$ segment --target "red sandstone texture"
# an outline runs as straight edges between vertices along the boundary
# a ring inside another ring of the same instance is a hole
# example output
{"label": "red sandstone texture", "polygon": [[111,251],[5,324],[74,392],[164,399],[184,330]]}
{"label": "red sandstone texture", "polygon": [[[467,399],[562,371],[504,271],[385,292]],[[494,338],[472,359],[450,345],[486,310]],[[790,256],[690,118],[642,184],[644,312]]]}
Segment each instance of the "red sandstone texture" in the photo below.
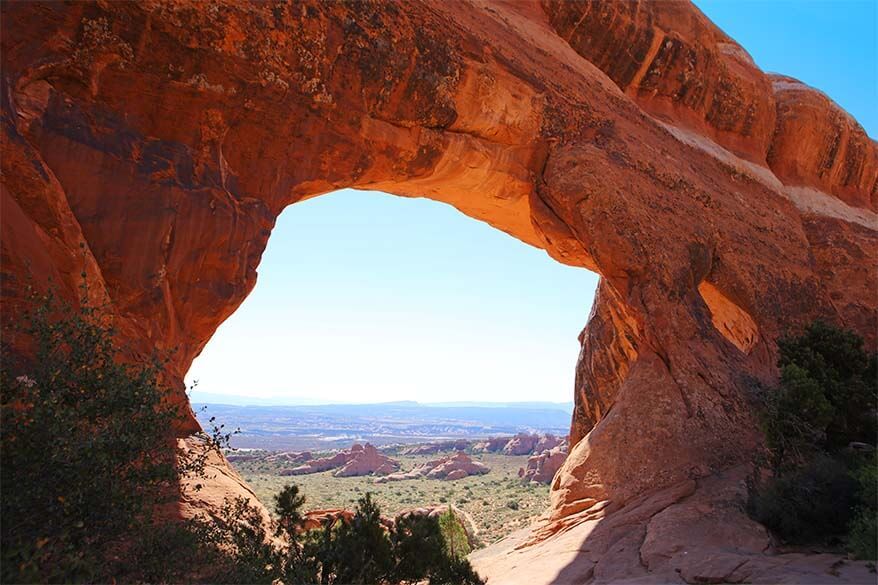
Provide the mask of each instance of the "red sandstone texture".
{"label": "red sandstone texture", "polygon": [[393,473],[377,479],[376,483],[381,483],[423,478],[432,479],[441,479],[451,481],[462,479],[468,476],[486,474],[491,469],[479,461],[474,461],[466,454],[461,451],[447,457],[429,461],[417,466],[408,472]]}
{"label": "red sandstone texture", "polygon": [[[310,453],[305,452],[308,456],[302,465],[281,471],[278,475],[285,476],[290,476],[312,474],[334,469],[333,476],[340,477],[371,475],[386,475],[399,470],[399,463],[383,454],[367,442],[365,445],[354,444],[351,449],[341,451],[329,457],[314,459],[310,458]],[[291,462],[299,462],[294,457]]]}
{"label": "red sandstone texture", "polygon": [[[743,49],[687,2],[570,1],[499,2],[259,3],[148,0],[98,3],[12,2],[2,3],[2,174],[0,208],[3,334],[18,353],[29,349],[8,327],[25,303],[28,281],[74,299],[84,272],[94,301],[106,302],[132,358],[169,352],[170,401],[187,405],[182,377],[217,328],[247,296],[276,217],[288,205],[347,186],[441,200],[563,261],[601,274],[597,300],[581,339],[568,458],[552,483],[549,518],[515,548],[513,539],[479,553],[477,568],[495,582],[657,580],[837,580],[849,578],[846,568],[827,573],[834,560],[779,556],[723,531],[715,548],[699,545],[697,532],[663,531],[663,553],[650,557],[650,531],[666,525],[749,527],[730,468],[749,460],[760,439],[746,395],[753,382],[774,382],[777,338],[819,318],[857,330],[874,350],[878,333],[877,147],[855,120],[823,94],[796,81],[762,73]],[[218,482],[182,508],[204,507],[247,488],[226,469]],[[199,429],[192,416],[176,432],[182,438]]]}

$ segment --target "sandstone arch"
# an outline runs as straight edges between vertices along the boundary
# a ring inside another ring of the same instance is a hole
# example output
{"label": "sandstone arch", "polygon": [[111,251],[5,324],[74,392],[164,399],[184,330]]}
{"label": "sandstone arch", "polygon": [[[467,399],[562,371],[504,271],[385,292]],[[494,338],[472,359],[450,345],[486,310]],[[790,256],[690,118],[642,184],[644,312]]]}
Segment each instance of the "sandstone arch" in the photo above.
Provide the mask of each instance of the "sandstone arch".
{"label": "sandstone arch", "polygon": [[590,269],[602,275],[598,301],[583,336],[577,378],[572,454],[553,484],[550,533],[641,501],[650,493],[686,494],[683,487],[745,461],[758,441],[747,400],[748,383],[774,377],[775,338],[818,317],[844,323],[876,345],[876,227],[878,148],[854,120],[825,96],[795,81],[762,73],[743,50],[688,3],[538,2],[209,4],[153,0],[140,3],[4,3],[3,8],[3,78],[2,289],[7,318],[13,315],[26,271],[73,289],[81,270],[112,304],[121,330],[141,350],[178,348],[167,374],[180,386],[183,374],[214,331],[250,291],[273,221],[287,204],[344,187],[367,187],[401,195],[434,197],[546,251],[556,260]]}

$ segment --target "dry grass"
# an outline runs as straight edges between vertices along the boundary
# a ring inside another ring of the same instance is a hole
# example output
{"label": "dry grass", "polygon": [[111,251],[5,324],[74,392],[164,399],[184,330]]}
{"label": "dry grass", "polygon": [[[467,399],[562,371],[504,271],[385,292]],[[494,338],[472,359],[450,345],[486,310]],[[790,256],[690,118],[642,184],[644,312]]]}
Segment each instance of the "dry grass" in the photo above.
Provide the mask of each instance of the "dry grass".
{"label": "dry grass", "polygon": [[[473,457],[492,468],[488,474],[451,481],[421,479],[380,484],[372,476],[336,478],[330,472],[294,477],[282,477],[277,474],[283,467],[263,462],[239,462],[234,465],[254,490],[261,501],[271,507],[272,498],[286,483],[294,483],[300,486],[306,497],[306,509],[353,507],[359,497],[370,491],[385,515],[393,515],[404,509],[442,503],[450,503],[467,513],[474,524],[480,544],[487,545],[528,524],[545,511],[548,505],[548,486],[522,485],[517,474],[519,468],[525,465],[528,456],[507,456],[495,454],[481,454]],[[436,456],[396,456],[405,471]]]}

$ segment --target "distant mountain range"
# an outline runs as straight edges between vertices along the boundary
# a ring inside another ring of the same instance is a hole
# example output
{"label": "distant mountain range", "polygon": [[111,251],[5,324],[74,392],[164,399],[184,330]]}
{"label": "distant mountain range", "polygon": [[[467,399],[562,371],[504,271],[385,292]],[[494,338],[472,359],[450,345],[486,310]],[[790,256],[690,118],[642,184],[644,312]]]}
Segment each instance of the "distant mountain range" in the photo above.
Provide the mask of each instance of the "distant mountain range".
{"label": "distant mountain range", "polygon": [[[190,402],[201,404],[216,404],[246,406],[306,406],[329,405],[352,405],[352,403],[345,403],[322,399],[295,396],[262,398],[239,395],[213,393],[194,390],[190,394]],[[366,403],[361,404],[386,405],[409,405],[419,407],[473,407],[496,408],[516,408],[557,409],[572,413],[573,407],[573,402],[557,402],[535,401],[509,402],[474,401],[436,402],[423,403],[415,401],[390,401],[392,402]]]}
{"label": "distant mountain range", "polygon": [[511,403],[467,402],[423,404],[411,401],[364,404],[312,404],[284,405],[209,403],[198,401],[205,396],[201,392],[191,398],[199,419],[205,426],[210,417],[216,417],[216,424],[225,424],[226,429],[240,428],[241,432],[232,439],[235,447],[275,450],[311,449],[315,450],[345,447],[354,442],[370,442],[376,445],[399,443],[417,443],[433,440],[461,438],[473,439],[516,434],[520,432],[552,433],[565,436],[569,430],[572,404],[543,402]]}

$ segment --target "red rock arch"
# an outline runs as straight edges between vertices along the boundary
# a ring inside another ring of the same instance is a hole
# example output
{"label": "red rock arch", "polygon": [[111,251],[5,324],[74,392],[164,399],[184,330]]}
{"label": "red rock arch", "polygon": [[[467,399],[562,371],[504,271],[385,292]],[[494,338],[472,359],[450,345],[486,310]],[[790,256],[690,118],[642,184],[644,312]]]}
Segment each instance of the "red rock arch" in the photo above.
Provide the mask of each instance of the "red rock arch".
{"label": "red rock arch", "polygon": [[747,459],[758,440],[746,398],[750,381],[772,379],[776,337],[820,316],[857,329],[874,348],[876,338],[875,262],[878,149],[854,120],[823,95],[792,80],[764,75],[742,49],[687,3],[539,2],[216,4],[155,1],[139,3],[4,3],[3,8],[3,102],[2,265],[4,306],[16,307],[27,271],[74,291],[80,271],[87,272],[94,294],[109,298],[124,336],[143,351],[177,349],[168,373],[184,402],[181,379],[192,360],[253,287],[260,256],[279,212],[291,203],[347,186],[442,200],[564,261],[600,273],[602,280],[577,367],[571,455],[552,486],[552,519],[569,524],[624,505],[656,490],[711,475]]}

